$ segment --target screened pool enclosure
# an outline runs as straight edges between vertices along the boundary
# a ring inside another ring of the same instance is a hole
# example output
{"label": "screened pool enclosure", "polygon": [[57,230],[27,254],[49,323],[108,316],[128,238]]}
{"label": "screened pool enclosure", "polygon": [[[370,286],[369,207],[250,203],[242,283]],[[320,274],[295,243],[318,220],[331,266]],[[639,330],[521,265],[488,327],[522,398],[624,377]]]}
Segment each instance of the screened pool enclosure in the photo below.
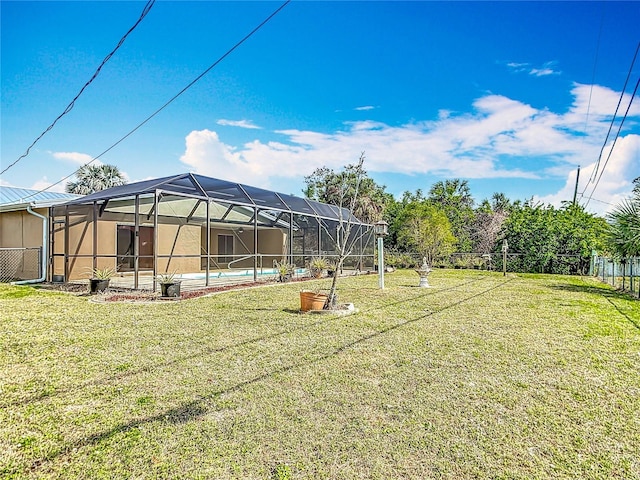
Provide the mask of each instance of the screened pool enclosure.
{"label": "screened pool enclosure", "polygon": [[112,268],[118,277],[129,280],[133,288],[140,288],[142,279],[145,285],[158,274],[169,272],[188,278],[200,278],[206,286],[213,279],[240,275],[257,280],[262,273],[273,273],[274,262],[287,262],[296,265],[300,274],[313,256],[322,256],[330,260],[337,258],[335,237],[345,230],[338,225],[352,224],[348,242],[352,247],[344,265],[344,269],[361,270],[373,269],[375,240],[372,227],[355,218],[348,210],[303,198],[189,173],[110,188],[51,208],[51,274],[56,279],[66,281],[87,279],[92,269]]}

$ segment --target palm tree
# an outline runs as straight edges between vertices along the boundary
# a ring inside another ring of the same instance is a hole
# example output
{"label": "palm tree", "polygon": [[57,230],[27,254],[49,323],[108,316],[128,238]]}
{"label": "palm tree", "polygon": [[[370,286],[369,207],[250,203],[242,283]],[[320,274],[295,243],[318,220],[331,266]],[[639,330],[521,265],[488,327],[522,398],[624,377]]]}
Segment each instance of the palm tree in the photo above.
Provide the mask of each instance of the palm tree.
{"label": "palm tree", "polygon": [[640,193],[636,193],[633,197],[624,200],[611,211],[607,216],[611,226],[610,241],[614,251],[623,258],[631,256],[636,256],[640,255]]}
{"label": "palm tree", "polygon": [[125,178],[116,166],[103,164],[105,165],[84,165],[75,173],[77,181],[68,182],[66,186],[66,192],[75,194],[86,195],[109,188],[126,184]]}

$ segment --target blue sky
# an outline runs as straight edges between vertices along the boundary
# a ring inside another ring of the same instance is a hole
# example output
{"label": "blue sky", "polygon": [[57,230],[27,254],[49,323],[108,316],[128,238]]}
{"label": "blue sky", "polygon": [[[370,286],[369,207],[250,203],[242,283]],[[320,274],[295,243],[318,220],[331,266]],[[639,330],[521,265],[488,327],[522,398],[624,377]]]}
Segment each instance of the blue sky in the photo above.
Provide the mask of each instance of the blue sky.
{"label": "blue sky", "polygon": [[[427,190],[436,181],[454,178],[467,179],[477,202],[500,191],[513,200],[532,198],[555,204],[572,198],[578,165],[581,169],[579,193],[590,211],[601,213],[629,194],[632,180],[640,175],[640,100],[636,97],[608,162],[604,165],[618,126],[617,122],[596,173],[599,183],[590,182],[640,37],[640,2],[327,2],[293,1],[241,46],[159,114],[98,160],[115,165],[132,181],[190,171],[301,196],[303,177],[322,165],[338,169],[366,152],[365,167],[371,176],[398,197],[404,191]],[[53,184],[111,146],[180,91],[277,8],[280,2],[174,2],[159,0],[66,115],[35,145],[30,154],[2,175],[0,184],[41,189]],[[1,163],[3,169],[22,155],[33,140],[59,115],[142,12],[145,2],[1,2]],[[640,57],[633,69],[619,115],[624,113],[640,73]],[[51,188],[60,192],[63,182]]]}

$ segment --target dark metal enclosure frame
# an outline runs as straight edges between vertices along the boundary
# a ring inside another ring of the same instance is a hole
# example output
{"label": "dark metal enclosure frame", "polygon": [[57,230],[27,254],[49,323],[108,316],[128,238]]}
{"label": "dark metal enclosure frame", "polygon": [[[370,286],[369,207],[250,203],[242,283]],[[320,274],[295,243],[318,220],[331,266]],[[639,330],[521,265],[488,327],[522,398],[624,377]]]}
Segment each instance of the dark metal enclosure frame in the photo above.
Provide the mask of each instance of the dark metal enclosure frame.
{"label": "dark metal enclosure frame", "polygon": [[340,224],[351,223],[350,243],[353,247],[345,262],[345,268],[360,270],[373,269],[375,241],[372,226],[362,222],[345,209],[303,198],[191,173],[187,173],[114,187],[50,208],[51,275],[77,276],[79,267],[88,270],[113,266],[116,271],[132,274],[134,288],[139,288],[140,272],[153,273],[154,283],[157,273],[194,270],[203,273],[207,287],[212,270],[252,269],[254,282],[262,269],[273,266],[274,261],[291,263],[303,269],[314,255],[332,259],[338,256],[333,238],[338,233]]}

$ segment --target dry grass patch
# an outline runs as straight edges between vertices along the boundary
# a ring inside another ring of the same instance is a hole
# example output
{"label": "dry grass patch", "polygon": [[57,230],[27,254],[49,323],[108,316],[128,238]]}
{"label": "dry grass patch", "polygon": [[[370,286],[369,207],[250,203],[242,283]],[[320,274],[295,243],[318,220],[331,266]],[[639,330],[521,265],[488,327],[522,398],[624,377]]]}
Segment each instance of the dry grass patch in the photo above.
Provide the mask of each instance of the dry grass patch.
{"label": "dry grass patch", "polygon": [[83,298],[20,287],[0,286],[0,477],[18,478],[639,478],[640,386],[640,303],[592,280],[550,276],[507,276],[485,272],[436,270],[429,279],[434,288],[419,289],[414,271],[398,272],[386,277],[387,290],[378,290],[376,276],[343,279],[340,285],[340,300],[354,302],[361,312],[347,317],[298,315],[298,285],[239,291],[172,304],[94,304]]}

